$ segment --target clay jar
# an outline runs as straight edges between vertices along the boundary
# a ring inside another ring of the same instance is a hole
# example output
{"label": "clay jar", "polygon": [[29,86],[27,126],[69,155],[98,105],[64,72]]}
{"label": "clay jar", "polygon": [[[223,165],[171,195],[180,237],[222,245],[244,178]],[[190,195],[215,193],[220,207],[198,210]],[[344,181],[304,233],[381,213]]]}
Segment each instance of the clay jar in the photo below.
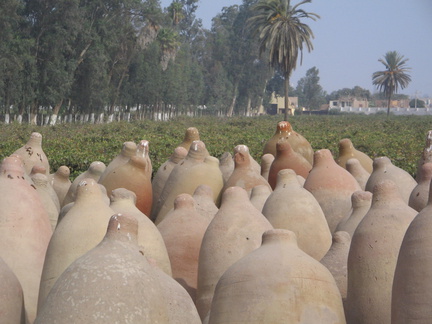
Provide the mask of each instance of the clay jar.
{"label": "clay jar", "polygon": [[352,237],[358,225],[369,210],[372,202],[372,193],[368,191],[364,191],[360,190],[362,191],[357,191],[353,193],[351,199],[352,205],[352,209],[349,213],[337,226],[336,231],[344,231],[348,233]]}
{"label": "clay jar", "polygon": [[207,218],[200,215],[195,209],[195,203],[192,196],[188,194],[180,194],[175,200],[173,210],[167,214],[163,221],[157,226],[164,240],[167,249],[171,264],[173,278],[179,282],[189,293],[194,302],[196,298],[199,253],[204,234],[210,222]]}
{"label": "clay jar", "polygon": [[106,234],[101,242],[71,264],[59,278],[53,287],[34,324],[55,323],[154,323],[168,323],[167,304],[170,301],[165,299],[160,285],[152,267],[138,249],[137,241],[138,221],[132,217],[127,215],[114,215],[110,220]]}
{"label": "clay jar", "polygon": [[158,200],[165,184],[170,174],[175,166],[181,161],[185,158],[188,152],[184,147],[178,146],[174,151],[170,158],[166,161],[160,166],[152,180],[152,186],[153,202],[152,206],[156,206]]}
{"label": "clay jar", "polygon": [[30,174],[33,167],[35,165],[41,164],[46,170],[46,175],[49,176],[50,167],[48,159],[42,148],[42,135],[37,132],[33,132],[30,137],[27,143],[13,153],[20,156],[23,162],[24,168],[26,173]]}
{"label": "clay jar", "polygon": [[62,203],[62,207],[70,203],[75,201],[76,195],[76,191],[79,184],[83,179],[92,179],[99,182],[100,177],[103,173],[106,168],[106,166],[103,162],[97,161],[92,162],[87,170],[76,177],[72,183]]}
{"label": "clay jar", "polygon": [[268,181],[269,174],[270,168],[275,158],[276,157],[269,153],[265,154],[261,157],[261,175]]}
{"label": "clay jar", "polygon": [[137,146],[134,142],[128,141],[123,143],[121,151],[107,166],[103,173],[102,174],[98,180],[102,182],[109,173],[116,168],[128,162],[130,158],[131,157],[135,155],[137,150]]}
{"label": "clay jar", "polygon": [[419,212],[427,205],[429,194],[430,185],[432,177],[432,162],[427,162],[421,166],[421,175],[419,178],[417,186],[413,190],[410,195],[408,205]]}
{"label": "clay jar", "polygon": [[249,196],[250,196],[253,187],[260,185],[265,185],[271,188],[267,181],[261,176],[260,172],[257,171],[252,162],[252,157],[250,156],[248,147],[245,145],[239,145],[234,148],[235,154],[234,156],[235,168],[233,172],[227,181],[224,185],[222,192],[224,192],[227,188],[235,186],[239,186],[246,190]]}
{"label": "clay jar", "polygon": [[365,190],[367,182],[370,176],[370,173],[366,171],[360,163],[356,158],[351,158],[346,161],[345,167],[348,172],[356,179],[362,190]]}
{"label": "clay jar", "polygon": [[135,193],[124,188],[117,188],[112,191],[110,198],[111,203],[110,204],[111,209],[116,213],[129,215],[135,217],[138,221],[138,244],[144,255],[166,273],[171,276],[172,274],[169,258],[165,244],[160,233],[152,221],[136,207],[136,197]]}
{"label": "clay jar", "polygon": [[417,163],[416,181],[419,182],[422,176],[422,170],[421,168],[423,164],[430,162],[432,162],[432,130],[429,130],[426,135],[426,139],[424,148],[423,149],[422,153]]}
{"label": "clay jar", "polygon": [[429,276],[432,270],[432,192],[430,189],[428,203],[413,220],[410,224],[404,236],[400,249],[397,261],[392,288],[391,319],[391,324],[422,323],[431,323],[432,319],[432,309],[429,302],[432,297],[432,283]]}
{"label": "clay jar", "polygon": [[91,179],[84,179],[79,184],[77,188],[77,195],[75,203],[58,224],[49,243],[40,284],[38,307],[42,306],[49,292],[57,279],[62,273],[71,263],[97,245],[104,237],[109,219],[115,213],[105,202],[99,186],[95,180]]}
{"label": "clay jar", "polygon": [[0,256],[0,309],[1,319],[3,323],[18,324],[26,324],[25,318],[24,301],[22,288],[20,282],[8,265],[4,261]]}
{"label": "clay jar", "polygon": [[268,198],[272,192],[268,186],[264,185],[258,185],[253,188],[251,194],[250,200],[252,204],[256,207],[258,211],[262,212],[264,206]]}
{"label": "clay jar", "polygon": [[375,185],[380,182],[387,179],[393,181],[398,187],[404,201],[408,204],[410,195],[414,188],[416,187],[417,183],[414,179],[409,173],[402,169],[392,164],[391,160],[387,157],[379,157],[374,159],[373,164],[373,171],[369,178],[365,188],[365,190],[372,192]]}
{"label": "clay jar", "polygon": [[151,178],[148,177],[147,163],[144,157],[136,156],[132,156],[127,163],[121,165],[114,169],[107,175],[103,181],[98,181],[107,189],[107,195],[110,196],[113,190],[117,188],[125,188],[135,193],[137,198],[136,201],[136,207],[142,212],[149,217],[151,212],[152,204],[152,191]]}
{"label": "clay jar", "polygon": [[269,153],[276,156],[276,145],[280,138],[284,138],[288,140],[293,150],[300,154],[313,166],[313,158],[314,152],[309,142],[301,135],[293,130],[291,124],[286,121],[282,121],[278,122],[276,131],[272,138],[268,140],[264,147],[263,151],[263,155]]}
{"label": "clay jar", "polygon": [[294,171],[290,169],[284,169],[278,172],[278,179],[276,188],[268,198],[263,208],[263,213],[274,228],[291,230],[296,234],[298,245],[302,250],[314,258],[319,261],[328,251],[332,243],[332,237],[324,214],[319,204],[312,194],[301,186]]}
{"label": "clay jar", "polygon": [[220,169],[222,173],[223,177],[224,183],[228,180],[234,170],[234,166],[235,167],[233,158],[230,152],[224,152],[220,158]]}
{"label": "clay jar", "polygon": [[264,233],[261,247],[250,253],[232,265],[223,275],[217,284],[210,314],[209,324],[252,323],[345,323],[344,311],[340,294],[332,275],[324,266],[297,247],[295,233],[287,230],[275,229]]}
{"label": "clay jar", "polygon": [[218,207],[214,204],[213,193],[212,188],[204,184],[197,187],[192,196],[195,202],[195,208],[198,213],[209,220],[209,223],[213,219],[215,215],[218,211]]}
{"label": "clay jar", "polygon": [[347,171],[336,163],[331,153],[328,149],[322,149],[314,153],[314,163],[311,171],[304,184],[304,188],[311,192],[320,205],[326,218],[331,232],[334,232],[339,222],[348,214],[351,209],[351,196],[353,192],[361,189],[354,177]]}
{"label": "clay jar", "polygon": [[364,153],[356,149],[355,148],[351,140],[347,138],[340,140],[339,145],[339,154],[336,159],[336,163],[342,167],[346,168],[346,163],[349,159],[354,158],[358,160],[363,168],[370,174],[373,170],[373,160],[368,156]]}
{"label": "clay jar", "polygon": [[404,235],[410,223],[417,214],[415,210],[409,207],[403,200],[395,183],[390,180],[385,180],[375,185],[373,195],[371,207],[358,226],[353,235],[348,258],[348,288],[346,306],[346,314],[348,323],[390,323],[391,317],[391,304],[392,286],[397,257]]}
{"label": "clay jar", "polygon": [[144,158],[144,159],[146,163],[146,170],[147,176],[150,180],[152,177],[153,169],[152,164],[149,153],[150,153],[149,141],[145,140],[142,140],[138,143],[137,148],[136,155]]}
{"label": "clay jar", "polygon": [[268,181],[273,190],[275,189],[278,172],[283,169],[291,169],[295,171],[295,173],[305,178],[307,178],[311,169],[312,169],[312,165],[301,155],[293,150],[291,146],[287,140],[282,139],[277,142],[276,147],[276,157],[272,163],[269,172]]}
{"label": "clay jar", "polygon": [[21,159],[17,157],[7,157],[2,162],[0,168],[0,244],[0,256],[18,278],[24,293],[25,306],[29,321],[33,322],[36,315],[37,301],[40,281],[45,255],[52,232],[48,215],[36,190],[24,178],[25,171]]}
{"label": "clay jar", "polygon": [[273,228],[266,218],[252,205],[245,190],[239,187],[230,187],[224,192],[219,210],[206,230],[202,243],[199,257],[198,280],[197,298],[196,303],[198,311],[203,320],[210,309],[215,287],[222,274],[235,262],[261,245],[261,241],[262,235],[265,231]]}
{"label": "clay jar", "polygon": [[70,174],[70,169],[66,166],[60,166],[56,171],[54,174],[52,174],[48,177],[49,181],[53,188],[56,193],[59,200],[60,206],[62,206],[63,202],[64,199],[72,183],[69,178]]}
{"label": "clay jar", "polygon": [[189,127],[185,132],[185,134],[183,140],[179,145],[179,146],[183,147],[188,151],[189,151],[191,144],[195,141],[200,141],[200,138],[198,129],[194,127]]}

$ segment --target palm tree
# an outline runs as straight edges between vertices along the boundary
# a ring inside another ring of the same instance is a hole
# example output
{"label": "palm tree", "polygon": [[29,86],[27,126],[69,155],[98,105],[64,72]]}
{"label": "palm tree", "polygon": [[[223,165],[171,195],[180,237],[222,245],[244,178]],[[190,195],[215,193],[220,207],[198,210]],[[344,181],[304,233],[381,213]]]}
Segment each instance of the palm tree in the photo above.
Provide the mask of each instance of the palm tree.
{"label": "palm tree", "polygon": [[410,75],[406,73],[411,69],[406,66],[407,59],[396,51],[389,51],[383,56],[385,57],[378,60],[378,61],[385,65],[386,70],[373,73],[372,78],[373,83],[378,89],[384,93],[388,101],[387,110],[387,116],[390,112],[391,100],[392,95],[397,92],[399,87],[403,89],[408,85],[411,80]]}
{"label": "palm tree", "polygon": [[310,52],[313,48],[311,40],[314,36],[312,31],[309,26],[301,22],[301,18],[310,18],[315,21],[320,16],[314,13],[310,13],[298,8],[303,4],[312,2],[309,0],[304,0],[293,6],[291,5],[290,0],[260,0],[252,9],[252,15],[248,20],[248,25],[253,33],[259,36],[259,50],[260,56],[264,53],[268,53],[269,64],[273,69],[278,69],[283,73],[284,79],[285,109],[285,120],[288,120],[288,112],[289,102],[288,98],[289,82],[292,71],[296,68],[299,51],[301,55],[301,65],[304,45]]}

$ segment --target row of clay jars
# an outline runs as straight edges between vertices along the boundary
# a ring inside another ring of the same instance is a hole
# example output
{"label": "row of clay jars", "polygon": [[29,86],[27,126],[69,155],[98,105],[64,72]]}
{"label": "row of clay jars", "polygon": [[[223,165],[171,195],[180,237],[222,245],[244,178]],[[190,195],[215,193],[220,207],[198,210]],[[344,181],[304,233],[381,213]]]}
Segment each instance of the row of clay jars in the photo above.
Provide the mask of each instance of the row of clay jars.
{"label": "row of clay jars", "polygon": [[430,189],[428,203],[416,216],[410,224],[404,236],[399,252],[395,270],[392,288],[391,315],[391,323],[396,324],[419,323],[432,323],[432,309],[430,305],[432,294],[432,287],[430,278],[430,274],[432,270],[432,206],[432,189]]}
{"label": "row of clay jars", "polygon": [[331,273],[321,264],[297,247],[295,234],[289,230],[276,229],[267,231],[263,234],[261,246],[237,261],[226,270],[217,284],[212,304],[208,324],[251,323],[345,323],[345,319],[341,296]]}
{"label": "row of clay jars", "polygon": [[346,306],[347,323],[390,323],[391,317],[391,300],[393,279],[399,250],[405,233],[409,225],[416,215],[416,211],[407,205],[401,195],[397,185],[392,180],[385,180],[375,185],[373,195],[371,207],[358,226],[353,235],[348,258],[348,282]]}
{"label": "row of clay jars", "polygon": [[133,324],[144,323],[201,323],[193,302],[184,289],[171,278],[150,264],[145,256],[143,256],[138,246],[138,220],[131,215],[118,215],[111,216],[106,234],[101,242],[72,263],[63,273],[54,285],[38,315],[35,323],[129,323]]}
{"label": "row of clay jars", "polygon": [[39,195],[35,189],[24,177],[25,171],[21,159],[17,156],[5,158],[2,162],[0,168],[0,247],[0,256],[17,277],[23,289],[25,308],[30,323],[32,323],[36,315],[39,286],[45,255],[52,231],[48,215]]}
{"label": "row of clay jars", "polygon": [[309,142],[300,134],[294,131],[290,123],[286,121],[282,121],[277,124],[277,128],[275,133],[272,138],[267,141],[263,149],[263,155],[269,153],[276,156],[276,145],[278,141],[282,138],[287,139],[291,146],[293,150],[300,154],[312,165],[314,152]]}

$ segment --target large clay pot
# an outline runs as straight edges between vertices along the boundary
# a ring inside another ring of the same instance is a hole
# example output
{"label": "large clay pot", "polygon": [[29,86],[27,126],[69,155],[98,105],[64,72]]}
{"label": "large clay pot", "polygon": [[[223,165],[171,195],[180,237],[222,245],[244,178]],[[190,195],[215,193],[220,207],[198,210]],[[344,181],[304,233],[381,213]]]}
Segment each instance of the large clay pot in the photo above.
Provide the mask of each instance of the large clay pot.
{"label": "large clay pot", "polygon": [[271,166],[275,158],[275,156],[269,153],[265,154],[261,157],[261,175],[268,181],[269,174]]}
{"label": "large clay pot", "polygon": [[333,239],[331,247],[324,257],[320,261],[330,272],[333,276],[341,294],[342,300],[345,302],[347,294],[347,263],[351,240],[351,236],[346,232],[342,231],[338,231],[333,234]]}
{"label": "large clay pot", "polygon": [[351,210],[343,220],[337,225],[336,231],[344,231],[348,233],[352,237],[358,225],[362,220],[369,210],[372,202],[372,193],[368,191],[364,191],[360,190],[353,193],[351,198],[352,206]]}
{"label": "large clay pot", "polygon": [[362,190],[365,190],[367,182],[370,176],[370,173],[364,169],[362,165],[360,163],[356,158],[351,158],[346,161],[345,167],[348,172],[353,175],[354,178],[356,179]]}
{"label": "large clay pot", "polygon": [[2,323],[19,324],[26,324],[26,320],[25,313],[23,291],[20,283],[18,279],[11,269],[4,261],[0,256],[0,316]]}
{"label": "large clay pot", "polygon": [[33,132],[30,137],[27,143],[13,153],[20,156],[23,162],[25,171],[29,175],[34,165],[38,165],[39,164],[45,167],[46,171],[46,175],[48,176],[50,171],[50,167],[48,159],[42,148],[42,135],[37,132]]}
{"label": "large clay pot", "polygon": [[269,172],[268,181],[273,190],[275,189],[277,180],[278,172],[283,169],[291,169],[295,171],[295,173],[305,178],[307,178],[311,169],[312,169],[312,165],[300,154],[294,151],[291,146],[287,140],[282,139],[277,142],[276,147],[276,156],[270,168]]}
{"label": "large clay pot", "polygon": [[119,166],[106,175],[105,179],[98,182],[106,188],[108,197],[110,196],[113,190],[117,188],[125,188],[135,193],[137,198],[136,205],[139,210],[149,217],[151,212],[152,204],[152,191],[151,178],[149,178],[146,161],[144,157],[136,156],[132,156],[127,163]]}
{"label": "large clay pot", "polygon": [[189,127],[185,132],[185,134],[183,140],[179,145],[179,146],[183,147],[188,151],[189,151],[191,144],[195,141],[200,141],[200,137],[198,129],[194,127]]}
{"label": "large clay pot", "polygon": [[253,187],[260,185],[266,185],[271,188],[267,181],[261,175],[259,171],[257,171],[252,162],[252,158],[250,155],[248,147],[245,145],[238,145],[235,149],[234,161],[235,163],[235,168],[231,175],[224,185],[222,192],[224,192],[227,188],[235,186],[239,186],[246,190],[249,196],[250,196]]}
{"label": "large clay pot", "polygon": [[423,149],[422,153],[417,163],[416,181],[419,182],[422,177],[422,170],[421,168],[423,164],[430,162],[432,162],[432,130],[429,130],[426,135],[425,145]]}
{"label": "large clay pot", "polygon": [[47,251],[40,284],[38,306],[39,310],[45,302],[46,297],[57,279],[70,264],[78,258],[96,246],[104,237],[109,219],[115,212],[108,206],[104,200],[103,195],[98,184],[95,180],[89,178],[81,181],[77,188],[77,195],[76,200],[72,207],[58,224],[49,243]]}
{"label": "large clay pot", "polygon": [[353,235],[348,258],[348,287],[346,305],[347,323],[379,323],[386,324],[391,322],[391,300],[393,279],[399,250],[405,233],[409,225],[417,214],[415,210],[408,206],[401,196],[396,184],[390,180],[384,180],[374,186],[371,208],[358,226]]}
{"label": "large clay pot", "polygon": [[408,205],[419,212],[426,206],[428,202],[430,185],[432,177],[432,162],[428,162],[424,164],[420,167],[421,172],[420,173],[421,175],[418,180],[418,184],[413,189],[410,195]]}
{"label": "large clay pot", "polygon": [[200,142],[203,146],[193,143],[187,157],[183,163],[179,163],[173,170],[170,175],[161,194],[159,201],[161,203],[159,211],[155,220],[155,224],[159,224],[173,207],[174,201],[179,194],[185,193],[192,195],[198,186],[205,184],[207,185],[212,189],[214,202],[219,206],[221,192],[223,185],[223,180],[221,172],[219,168],[219,160],[214,157],[206,155],[203,160],[201,160],[193,156],[196,154],[191,154],[191,150],[199,155],[200,146],[205,148],[204,143]]}
{"label": "large clay pot", "polygon": [[101,183],[109,173],[116,168],[128,162],[130,158],[131,157],[135,155],[137,150],[137,146],[134,142],[128,141],[123,143],[122,148],[120,152],[106,167],[106,168],[102,174],[99,179]]}
{"label": "large clay pot", "polygon": [[247,254],[260,246],[262,234],[267,230],[272,229],[271,225],[268,221],[250,202],[247,193],[243,188],[237,187],[230,187],[224,192],[221,205],[218,212],[206,230],[202,243],[199,259],[197,299],[196,303],[198,311],[202,319],[205,317],[210,309],[215,287],[222,274],[235,262]]}
{"label": "large clay pot", "polygon": [[373,166],[373,171],[368,180],[366,185],[365,190],[372,192],[375,185],[380,182],[387,179],[393,181],[398,187],[404,201],[408,204],[410,195],[414,188],[416,187],[417,183],[413,177],[409,173],[402,169],[392,164],[391,160],[387,157],[379,157],[374,159]]}
{"label": "large clay pot", "polygon": [[163,221],[158,224],[158,228],[166,245],[171,264],[173,278],[179,282],[189,293],[193,301],[195,301],[197,284],[199,252],[204,234],[210,222],[208,218],[201,216],[195,209],[195,203],[192,196],[188,194],[180,194],[176,199],[174,203],[174,209],[166,215]]}
{"label": "large clay pot", "polygon": [[64,205],[63,204],[63,201],[72,183],[70,179],[69,180],[70,174],[70,169],[66,166],[63,165],[58,168],[54,174],[50,174],[48,178],[50,183],[55,191],[59,200],[60,206]]}
{"label": "large clay pot", "polygon": [[272,192],[272,190],[266,185],[260,185],[256,186],[252,189],[251,194],[250,200],[252,204],[256,207],[258,211],[262,212],[264,206],[268,198]]}
{"label": "large clay pot", "polygon": [[110,219],[106,234],[101,242],[71,264],[58,279],[48,296],[44,305],[40,310],[35,324],[56,323],[168,323],[167,300],[162,292],[158,277],[154,274],[154,270],[145,257],[140,253],[137,242],[138,221],[132,217],[127,215],[114,215]]}
{"label": "large clay pot", "polygon": [[277,184],[275,189],[268,198],[263,208],[262,213],[269,221],[275,229],[286,229],[295,233],[297,238],[298,246],[305,252],[314,258],[319,261],[328,251],[332,243],[332,236],[324,214],[319,204],[312,194],[301,186],[297,179],[296,173],[290,169],[279,170]]}
{"label": "large clay pot", "polygon": [[235,166],[233,158],[230,152],[224,152],[220,158],[220,169],[222,173],[223,177],[224,183],[228,180],[234,170]]}
{"label": "large clay pot", "polygon": [[252,323],[323,323],[330,324],[345,323],[345,319],[341,296],[331,273],[321,264],[297,247],[295,234],[289,230],[275,229],[264,233],[261,247],[250,253],[232,265],[223,275],[217,285],[210,313],[209,324]]}
{"label": "large clay pot", "polygon": [[192,196],[195,202],[195,208],[198,213],[202,216],[207,218],[210,222],[214,217],[218,211],[218,208],[215,203],[213,197],[213,192],[212,188],[204,184],[197,187]]}
{"label": "large clay pot", "polygon": [[85,179],[92,179],[98,182],[101,176],[106,168],[106,166],[103,162],[97,161],[92,162],[87,170],[76,177],[70,186],[68,191],[62,203],[62,207],[70,203],[75,201],[77,188],[81,181]]}
{"label": "large clay pot", "polygon": [[48,215],[37,192],[24,178],[25,171],[21,159],[17,157],[7,157],[1,162],[0,170],[0,256],[17,277],[23,289],[25,306],[29,322],[32,323],[36,315],[39,286],[46,251],[52,232]]}
{"label": "large clay pot", "polygon": [[111,209],[116,213],[129,215],[135,217],[138,221],[138,244],[144,255],[163,271],[171,276],[172,274],[168,253],[162,237],[159,231],[150,219],[136,207],[136,197],[135,193],[124,188],[117,188],[112,191],[110,198],[111,203],[110,204]]}
{"label": "large clay pot", "polygon": [[290,123],[286,121],[278,122],[276,131],[272,138],[267,141],[263,149],[263,155],[268,153],[272,154],[276,157],[276,143],[280,140],[278,139],[284,138],[288,140],[293,150],[300,154],[313,166],[313,158],[314,152],[309,142],[300,134],[294,131]]}
{"label": "large clay pot", "polygon": [[351,140],[347,138],[340,140],[339,145],[339,149],[338,156],[336,159],[336,163],[342,167],[346,168],[346,163],[349,159],[353,158],[357,159],[365,170],[370,174],[373,170],[373,160],[368,156],[364,153],[356,149],[353,144]]}
{"label": "large clay pot", "polygon": [[153,199],[152,208],[155,208],[159,199],[160,195],[167,180],[174,167],[181,161],[185,158],[188,152],[184,147],[178,146],[174,151],[170,158],[166,161],[160,166],[152,180],[152,189]]}
{"label": "large clay pot", "polygon": [[430,279],[430,274],[432,271],[432,192],[430,189],[428,203],[413,220],[410,224],[404,236],[399,252],[394,277],[392,289],[391,316],[391,324],[432,323],[432,309],[429,302],[432,298],[432,283]]}
{"label": "large clay pot", "polygon": [[153,171],[152,163],[150,157],[149,153],[150,155],[149,141],[145,140],[142,140],[138,143],[137,148],[136,155],[142,157],[145,161],[147,177],[151,180]]}
{"label": "large clay pot", "polygon": [[313,167],[303,187],[312,193],[320,205],[326,218],[331,232],[334,232],[338,224],[349,212],[351,208],[351,197],[354,192],[361,189],[354,177],[350,173],[335,162],[331,153],[328,149],[322,149],[314,153],[314,162]]}

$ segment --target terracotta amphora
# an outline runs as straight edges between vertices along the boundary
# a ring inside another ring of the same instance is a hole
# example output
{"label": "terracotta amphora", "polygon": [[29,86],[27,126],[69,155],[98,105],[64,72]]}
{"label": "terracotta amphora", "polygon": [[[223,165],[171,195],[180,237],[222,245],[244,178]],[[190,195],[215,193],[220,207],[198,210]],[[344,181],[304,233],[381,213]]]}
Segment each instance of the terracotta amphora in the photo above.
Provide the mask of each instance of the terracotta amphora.
{"label": "terracotta amphora", "polygon": [[189,151],[191,144],[195,141],[200,141],[200,137],[198,129],[194,127],[190,127],[186,129],[185,134],[183,140],[178,146],[184,147],[187,151]]}
{"label": "terracotta amphora", "polygon": [[360,163],[356,158],[351,158],[346,161],[345,167],[348,172],[353,175],[354,179],[355,178],[363,191],[366,187],[366,184],[370,176],[370,173],[366,171]]}
{"label": "terracotta amphora", "polygon": [[24,179],[25,170],[21,159],[17,156],[4,158],[0,166],[0,256],[17,277],[23,290],[25,307],[29,322],[33,322],[36,315],[39,286],[45,255],[52,231],[48,215],[39,195],[33,186]]}
{"label": "terracotta amphora", "polygon": [[194,192],[192,196],[195,202],[195,209],[201,216],[206,217],[210,222],[219,210],[214,201],[213,196],[213,191],[211,187],[207,185],[203,184],[198,186]]}
{"label": "terracotta amphora", "polygon": [[202,243],[199,257],[198,280],[197,298],[196,303],[198,311],[202,319],[206,316],[210,309],[215,287],[218,281],[227,268],[239,259],[260,246],[262,235],[265,231],[273,228],[266,218],[253,206],[249,200],[247,192],[242,187],[230,187],[224,192],[219,210],[206,230]]}
{"label": "terracotta amphora", "polygon": [[210,313],[209,324],[252,323],[295,323],[308,324],[315,323],[342,324],[346,322],[340,293],[333,277],[327,268],[305,253],[297,246],[295,234],[291,231],[280,229],[274,229],[264,233],[261,247],[251,252],[228,268],[217,284]]}
{"label": "terracotta amphora", "polygon": [[324,214],[318,202],[312,194],[301,186],[294,171],[290,169],[279,170],[277,184],[275,189],[268,198],[263,208],[262,213],[269,221],[275,229],[288,229],[296,234],[298,246],[305,252],[314,258],[319,261],[328,251],[332,243],[332,236]]}
{"label": "terracotta amphora", "polygon": [[391,316],[391,324],[424,324],[432,322],[432,309],[430,303],[432,299],[432,283],[430,279],[430,274],[432,270],[432,191],[430,189],[428,203],[413,220],[410,224],[404,236],[399,252],[392,287]]}
{"label": "terracotta amphora", "polygon": [[40,285],[38,305],[38,310],[42,307],[49,292],[57,279],[71,263],[97,245],[104,237],[109,219],[115,213],[107,204],[104,200],[103,195],[99,185],[94,179],[88,178],[81,181],[78,186],[76,192],[77,192],[76,201],[64,217],[59,221],[50,241],[46,254]]}
{"label": "terracotta amphora", "polygon": [[26,320],[25,313],[23,291],[20,283],[18,279],[11,269],[4,261],[0,256],[0,316],[2,323],[19,324],[26,324]]}
{"label": "terracotta amphora", "polygon": [[372,193],[368,191],[364,191],[360,190],[353,193],[351,199],[352,204],[352,208],[345,218],[341,220],[336,229],[336,231],[344,231],[348,233],[352,237],[358,225],[369,210],[372,202]]}
{"label": "terracotta amphora", "polygon": [[270,168],[275,158],[276,157],[272,154],[269,153],[265,154],[261,157],[261,175],[268,181],[269,174]]}
{"label": "terracotta amphora", "polygon": [[365,190],[372,192],[375,185],[383,180],[388,179],[394,182],[398,187],[404,201],[408,204],[410,195],[413,190],[417,185],[417,183],[413,177],[409,173],[402,169],[392,164],[391,160],[387,157],[379,157],[374,159],[373,166],[373,171],[368,180],[366,184]]}
{"label": "terracotta amphora", "polygon": [[130,158],[131,157],[135,155],[136,155],[137,150],[137,146],[134,142],[128,141],[123,143],[120,153],[115,157],[111,160],[111,161],[106,167],[104,171],[101,175],[99,179],[101,183],[109,173],[116,168],[128,162]]}
{"label": "terracotta amphora", "polygon": [[171,276],[172,274],[168,253],[162,237],[155,225],[149,218],[136,207],[136,197],[135,193],[124,188],[117,188],[112,191],[110,198],[110,208],[116,213],[129,215],[135,217],[138,221],[138,244],[148,260],[155,260],[151,261],[164,272]]}
{"label": "terracotta amphora", "polygon": [[[223,186],[223,181],[222,174],[219,167],[219,161],[217,158],[206,155],[203,161],[194,158],[188,159],[188,163],[180,163],[174,168],[169,177],[161,194],[159,201],[161,203],[159,211],[155,220],[156,224],[160,223],[166,215],[173,207],[174,201],[179,194],[185,193],[192,195],[195,191],[197,187],[203,184],[207,185],[212,189],[214,202],[218,206],[220,202],[221,191]],[[190,151],[192,150],[192,147],[196,144],[192,144]],[[188,157],[191,155],[188,152]]]}
{"label": "terracotta amphora", "polygon": [[69,177],[70,177],[70,169],[66,166],[63,165],[58,168],[55,173],[51,174],[48,178],[51,185],[56,193],[59,200],[60,206],[62,206],[63,202],[64,199],[72,183]]}
{"label": "terracotta amphora", "polygon": [[230,152],[224,152],[220,158],[220,169],[222,173],[223,177],[224,183],[228,180],[234,170],[235,165],[233,157]]}
{"label": "terracotta amphora", "polygon": [[268,198],[272,192],[272,190],[266,185],[258,185],[253,188],[251,192],[250,200],[252,204],[256,207],[258,211],[262,212],[264,206]]}
{"label": "terracotta amphora", "polygon": [[318,150],[314,155],[314,163],[311,171],[304,184],[304,188],[312,193],[320,205],[323,211],[329,225],[330,231],[334,232],[339,222],[347,215],[351,208],[351,197],[353,192],[361,189],[358,183],[355,179],[348,171],[337,164],[333,158],[332,153],[327,149]]}
{"label": "terracotta amphora", "polygon": [[42,148],[42,135],[37,132],[33,132],[30,137],[27,143],[13,153],[19,155],[23,161],[25,172],[29,175],[34,165],[40,164],[45,167],[46,171],[46,175],[48,176],[50,171],[50,167],[48,159]]}
{"label": "terracotta amphora", "polygon": [[58,323],[129,323],[133,324],[146,323],[168,323],[167,305],[169,301],[163,293],[159,279],[155,274],[153,268],[142,254],[137,244],[138,221],[130,215],[114,215],[109,219],[108,230],[105,226],[106,234],[101,242],[69,265],[55,283],[38,315],[35,324]]}
{"label": "terracotta amphora", "polygon": [[246,145],[239,145],[234,148],[235,153],[234,158],[235,168],[231,175],[224,185],[222,192],[224,192],[227,188],[235,186],[239,186],[246,190],[249,196],[250,196],[253,187],[260,185],[266,185],[271,188],[265,178],[261,176],[260,171],[257,171],[252,162],[253,158],[250,156],[249,149]]}
{"label": "terracotta amphora", "polygon": [[152,195],[152,191],[151,178],[149,178],[147,162],[145,158],[136,155],[131,157],[128,162],[115,168],[107,175],[103,181],[98,181],[107,189],[107,195],[110,196],[113,190],[117,188],[124,188],[136,193],[136,205],[139,210],[149,217],[151,212],[152,204],[153,200]]}
{"label": "terracotta amphora", "polygon": [[415,178],[417,182],[421,179],[422,175],[422,171],[421,166],[426,163],[431,162],[432,162],[432,130],[429,130],[426,135],[425,145],[423,149],[422,153],[417,163],[417,167],[416,178]]}
{"label": "terracotta amphora", "polygon": [[178,146],[174,151],[167,161],[166,161],[160,166],[152,180],[152,189],[153,201],[152,206],[155,207],[165,184],[170,174],[175,166],[181,161],[185,158],[188,152],[184,147]]}
{"label": "terracotta amphora", "polygon": [[430,185],[432,177],[432,162],[428,162],[424,164],[420,167],[421,173],[420,171],[421,176],[418,179],[418,184],[414,188],[411,193],[409,198],[408,205],[414,209],[419,212],[427,205],[429,194]]}
{"label": "terracotta amphora", "polygon": [[272,154],[276,157],[276,143],[280,140],[278,139],[284,138],[288,140],[293,150],[300,154],[313,166],[313,158],[314,152],[309,142],[300,134],[293,130],[291,124],[286,121],[278,122],[276,131],[272,138],[267,141],[263,149],[263,155],[268,153]]}
{"label": "terracotta amphora", "polygon": [[150,157],[150,150],[149,141],[145,140],[142,140],[138,143],[137,148],[136,155],[144,158],[144,159],[146,163],[146,167],[147,177],[152,180],[152,176],[153,170],[152,163]]}
{"label": "terracotta amphora", "polygon": [[276,156],[270,168],[269,172],[268,181],[273,190],[275,189],[277,180],[278,172],[283,169],[290,169],[294,170],[296,174],[300,175],[306,179],[308,176],[312,166],[302,155],[294,151],[288,141],[284,139],[282,139],[277,142],[276,147]]}
{"label": "terracotta amphora", "polygon": [[342,167],[346,168],[346,163],[349,159],[354,158],[358,160],[363,168],[370,174],[373,170],[373,160],[369,156],[355,148],[351,140],[347,138],[343,138],[345,139],[340,140],[338,147],[339,149],[338,156],[336,159],[336,163]]}
{"label": "terracotta amphora", "polygon": [[171,264],[173,278],[179,282],[188,292],[195,303],[196,295],[199,253],[204,234],[210,222],[207,218],[200,215],[195,209],[195,203],[193,197],[189,194],[180,194],[175,200],[173,210],[167,214],[165,218],[157,226],[164,240],[167,249]]}
{"label": "terracotta amphora", "polygon": [[343,231],[338,231],[333,234],[333,238],[331,247],[324,257],[320,261],[330,272],[333,276],[341,294],[343,302],[345,302],[347,294],[347,263],[351,240],[351,236],[347,232]]}
{"label": "terracotta amphora", "polygon": [[396,184],[390,180],[385,180],[376,184],[373,190],[372,206],[358,226],[352,238],[348,259],[348,281],[346,305],[347,323],[379,323],[386,324],[391,322],[391,300],[393,279],[399,250],[405,233],[409,225],[417,214],[415,210],[408,206],[401,196]]}
{"label": "terracotta amphora", "polygon": [[171,200],[168,211],[173,207],[173,203],[175,198],[184,191],[182,189],[183,184],[179,185],[180,181],[178,179],[183,177],[188,171],[192,166],[199,164],[203,162],[207,155],[207,151],[205,145],[202,141],[196,141],[191,146],[185,158],[177,163],[173,168],[165,182],[162,190],[159,195],[159,199],[155,203],[153,206],[150,218],[155,221],[162,207],[165,203],[165,200],[169,199]]}
{"label": "terracotta amphora", "polygon": [[78,186],[83,179],[92,179],[98,182],[106,167],[106,166],[103,162],[97,161],[92,162],[87,170],[76,177],[70,186],[68,191],[62,203],[61,207],[62,207],[70,203],[75,201],[76,195],[76,191]]}

